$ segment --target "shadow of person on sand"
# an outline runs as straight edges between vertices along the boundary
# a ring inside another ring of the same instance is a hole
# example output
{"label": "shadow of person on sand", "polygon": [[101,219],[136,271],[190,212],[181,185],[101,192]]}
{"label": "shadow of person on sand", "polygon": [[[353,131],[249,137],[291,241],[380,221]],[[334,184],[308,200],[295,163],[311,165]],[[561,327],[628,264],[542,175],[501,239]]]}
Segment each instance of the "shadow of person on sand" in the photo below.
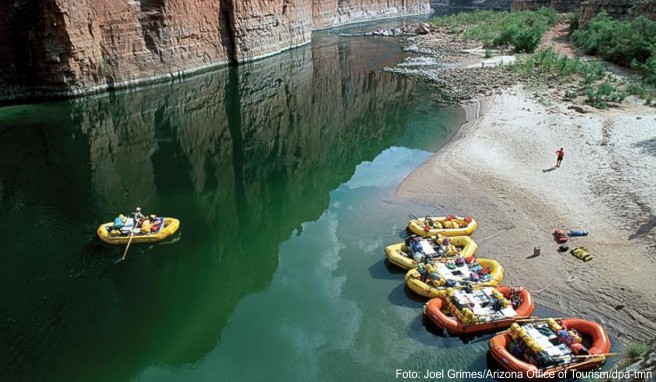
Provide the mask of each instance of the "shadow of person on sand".
{"label": "shadow of person on sand", "polygon": [[542,169],[542,172],[545,173],[553,171],[558,167],[553,166],[555,167],[553,167],[546,169]]}

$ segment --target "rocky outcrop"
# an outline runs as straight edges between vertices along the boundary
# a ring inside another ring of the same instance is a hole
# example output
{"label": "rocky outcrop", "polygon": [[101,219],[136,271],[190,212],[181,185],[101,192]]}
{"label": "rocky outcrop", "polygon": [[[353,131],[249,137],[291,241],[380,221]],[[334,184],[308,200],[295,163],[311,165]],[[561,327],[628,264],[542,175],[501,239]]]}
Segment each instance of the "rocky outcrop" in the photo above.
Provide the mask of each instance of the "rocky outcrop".
{"label": "rocky outcrop", "polygon": [[435,9],[445,8],[464,9],[486,9],[505,10],[509,9],[513,1],[514,0],[431,0],[431,6]]}
{"label": "rocky outcrop", "polygon": [[583,0],[579,10],[580,16],[579,20],[581,24],[585,24],[589,20],[601,11],[605,11],[612,17],[624,19],[631,19],[640,16],[644,16],[656,20],[656,0]]}
{"label": "rocky outcrop", "polygon": [[67,96],[134,85],[147,81],[164,80],[230,62],[243,62],[266,56],[309,42],[312,30],[378,17],[430,12],[429,0],[243,0],[216,0],[204,1],[170,0],[17,0],[0,4],[0,63],[4,69],[0,72],[0,102],[14,99],[44,96]]}
{"label": "rocky outcrop", "polygon": [[514,10],[535,10],[544,7],[550,7],[562,12],[573,12],[578,11],[580,15],[580,22],[584,23],[603,10],[611,16],[616,18],[631,19],[642,15],[656,20],[656,0],[556,0],[514,0],[511,7]]}
{"label": "rocky outcrop", "polygon": [[[28,96],[41,94],[54,95],[74,94],[101,88],[113,88],[128,83],[134,84],[145,78],[175,74],[188,69],[203,67],[226,61],[228,54],[221,38],[218,20],[219,4],[212,2],[190,2],[183,0],[144,0],[140,1],[92,0],[69,1],[65,0],[26,0],[22,2],[14,2],[8,15],[11,40],[10,76],[1,76],[0,81],[24,88],[23,94]],[[6,97],[21,95],[14,93],[2,94]]]}
{"label": "rocky outcrop", "polygon": [[513,10],[536,10],[543,7],[549,7],[554,9],[560,12],[572,12],[577,10],[582,0],[515,0],[510,8]]}
{"label": "rocky outcrop", "polygon": [[431,0],[431,5],[434,9],[447,8],[505,9],[520,10],[536,10],[543,7],[550,7],[555,9],[560,12],[570,12],[579,11],[582,16],[581,20],[584,22],[598,13],[603,10],[607,12],[613,17],[626,18],[631,18],[643,15],[656,20],[656,0]]}

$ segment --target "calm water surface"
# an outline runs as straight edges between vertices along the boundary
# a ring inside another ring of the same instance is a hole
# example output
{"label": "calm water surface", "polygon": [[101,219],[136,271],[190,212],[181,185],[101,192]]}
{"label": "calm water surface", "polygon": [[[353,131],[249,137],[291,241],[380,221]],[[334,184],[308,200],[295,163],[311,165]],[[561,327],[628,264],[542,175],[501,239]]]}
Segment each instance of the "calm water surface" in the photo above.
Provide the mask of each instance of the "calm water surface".
{"label": "calm water surface", "polygon": [[[226,381],[355,380],[393,380],[395,369],[486,369],[486,338],[468,341],[445,337],[422,322],[421,301],[408,294],[402,286],[403,273],[387,268],[383,260],[383,246],[399,240],[407,212],[421,213],[429,208],[395,198],[396,186],[450,137],[463,117],[460,109],[433,102],[428,91],[412,81],[384,73],[380,69],[401,59],[399,47],[390,40],[339,37],[335,31],[317,33],[311,45],[254,63],[155,88],[76,101],[0,108],[0,290],[0,380],[34,381]],[[182,219],[180,236],[164,245],[132,245],[126,261],[115,264],[124,249],[100,244],[94,235],[97,225],[135,207]]]}

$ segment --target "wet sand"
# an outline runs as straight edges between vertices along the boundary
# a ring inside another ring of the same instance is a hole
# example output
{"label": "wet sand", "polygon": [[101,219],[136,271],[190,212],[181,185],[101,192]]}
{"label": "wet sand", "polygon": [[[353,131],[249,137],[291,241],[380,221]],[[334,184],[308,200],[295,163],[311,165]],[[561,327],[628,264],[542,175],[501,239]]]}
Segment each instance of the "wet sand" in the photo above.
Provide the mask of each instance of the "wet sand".
{"label": "wet sand", "polygon": [[[493,96],[463,105],[467,113],[467,121],[451,142],[405,179],[396,192],[402,197],[435,204],[452,213],[474,216],[479,222],[479,229],[473,236],[480,246],[478,256],[495,258],[506,268],[505,284],[522,285],[534,291],[538,303],[574,316],[595,320],[606,326],[611,334],[624,342],[654,338],[656,334],[656,292],[653,281],[656,270],[656,157],[656,111],[628,100],[621,110],[594,110],[587,108],[584,114],[568,108],[568,104],[555,100],[551,106],[545,106],[520,87],[513,87]],[[588,229],[590,236],[570,239],[570,248],[581,245],[588,248],[595,257],[591,262],[583,262],[569,253],[560,253],[551,233],[556,229]],[[564,147],[565,156],[561,168],[555,168],[556,149]],[[533,247],[540,247],[541,255],[533,257]]]}

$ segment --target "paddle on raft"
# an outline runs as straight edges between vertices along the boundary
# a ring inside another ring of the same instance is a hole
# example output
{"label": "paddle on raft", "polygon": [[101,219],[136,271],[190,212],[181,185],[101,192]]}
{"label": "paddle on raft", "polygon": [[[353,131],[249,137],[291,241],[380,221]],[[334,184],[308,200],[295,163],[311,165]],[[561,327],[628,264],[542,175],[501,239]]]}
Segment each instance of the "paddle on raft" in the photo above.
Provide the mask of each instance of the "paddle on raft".
{"label": "paddle on raft", "polygon": [[407,215],[408,218],[410,218],[410,220],[415,220],[420,224],[422,223],[420,222],[418,217],[415,215],[410,213],[410,214]]}
{"label": "paddle on raft", "polygon": [[[516,321],[523,322],[530,322],[541,321],[545,321],[549,319],[550,318],[532,318],[528,319],[520,319]],[[561,320],[564,318],[553,318],[553,320]]]}
{"label": "paddle on raft", "polygon": [[553,356],[552,358],[584,358],[602,357],[600,356],[607,357],[613,357],[619,355],[616,353],[601,353],[603,354],[599,354],[579,355],[569,355]]}
{"label": "paddle on raft", "polygon": [[574,369],[579,368],[583,366],[597,362],[598,362],[597,360],[593,359],[591,359],[591,360],[576,364],[573,364],[563,369],[562,371],[567,371],[571,369]]}
{"label": "paddle on raft", "polygon": [[125,249],[124,253],[121,259],[117,260],[116,263],[123,261],[125,259],[130,245],[135,232],[131,231],[130,237]]}

